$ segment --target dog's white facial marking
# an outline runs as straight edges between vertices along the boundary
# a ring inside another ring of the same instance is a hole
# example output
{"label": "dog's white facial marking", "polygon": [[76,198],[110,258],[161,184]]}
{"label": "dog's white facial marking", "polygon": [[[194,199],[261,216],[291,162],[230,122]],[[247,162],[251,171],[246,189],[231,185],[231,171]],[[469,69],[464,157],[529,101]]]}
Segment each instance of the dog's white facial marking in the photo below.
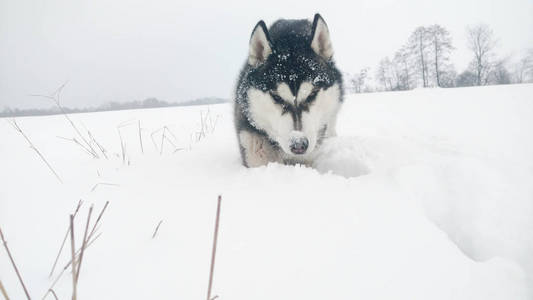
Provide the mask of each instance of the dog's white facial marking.
{"label": "dog's white facial marking", "polygon": [[283,114],[282,106],[275,104],[269,93],[253,88],[248,91],[248,104],[249,120],[252,125],[258,129],[263,130],[270,138],[278,143],[286,153],[291,153],[288,144],[290,132],[293,132],[293,120],[290,114]]}
{"label": "dog's white facial marking", "polygon": [[312,83],[308,82],[303,82],[300,86],[300,87],[297,94],[297,102],[300,103],[306,100],[307,98],[311,93],[313,89],[313,87]]}
{"label": "dog's white facial marking", "polygon": [[291,91],[289,86],[285,83],[280,83],[278,86],[276,91],[279,96],[286,102],[291,105],[295,105],[294,104],[295,97]]}
{"label": "dog's white facial marking", "polygon": [[308,111],[302,113],[302,130],[309,141],[308,152],[312,152],[316,146],[317,142],[320,137],[318,135],[322,128],[326,125],[328,126],[328,131],[334,130],[336,116],[341,104],[339,100],[340,94],[340,86],[336,84],[326,89],[322,89],[318,92],[315,100]]}
{"label": "dog's white facial marking", "polygon": [[[306,154],[297,156],[304,159],[313,152],[316,146],[323,128],[327,126],[328,130],[325,135],[334,134],[336,116],[341,104],[339,100],[340,94],[340,86],[336,84],[326,89],[322,89],[317,92],[315,100],[310,104],[308,111],[301,111],[301,128],[296,129],[294,117],[292,113],[284,113],[282,106],[276,103],[269,92],[264,92],[258,89],[252,88],[248,91],[249,107],[249,120],[254,127],[263,131],[268,135],[270,139],[278,143],[279,145],[288,156],[296,156],[291,153],[290,146],[291,139],[293,140],[296,134],[307,138],[309,142],[308,148]],[[311,83],[305,82],[301,86],[297,94],[298,104],[306,100],[312,92],[314,87]],[[283,83],[278,86],[276,93],[287,102],[285,97],[292,95],[287,84]]]}

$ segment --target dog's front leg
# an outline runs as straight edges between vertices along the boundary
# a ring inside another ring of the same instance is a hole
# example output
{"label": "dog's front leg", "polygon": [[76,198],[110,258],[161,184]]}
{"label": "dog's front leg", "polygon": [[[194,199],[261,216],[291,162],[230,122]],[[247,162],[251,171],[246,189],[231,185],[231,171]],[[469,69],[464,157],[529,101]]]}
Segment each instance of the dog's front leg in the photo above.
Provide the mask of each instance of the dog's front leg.
{"label": "dog's front leg", "polygon": [[264,136],[245,130],[241,130],[238,135],[242,158],[243,164],[248,167],[256,167],[265,165],[271,162],[280,162],[280,156],[278,152]]}

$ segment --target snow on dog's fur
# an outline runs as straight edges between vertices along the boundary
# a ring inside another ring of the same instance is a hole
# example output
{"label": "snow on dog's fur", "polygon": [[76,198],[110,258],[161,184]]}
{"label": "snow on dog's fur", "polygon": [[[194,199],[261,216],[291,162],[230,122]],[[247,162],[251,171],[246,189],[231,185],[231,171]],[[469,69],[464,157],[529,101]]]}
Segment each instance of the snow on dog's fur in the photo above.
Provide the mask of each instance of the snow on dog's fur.
{"label": "snow on dog's fur", "polygon": [[248,167],[260,166],[272,162],[311,164],[316,151],[326,137],[335,135],[336,117],[342,102],[342,79],[340,71],[336,68],[332,58],[333,50],[327,25],[320,15],[316,14],[313,21],[303,20],[278,20],[268,29],[263,21],[258,22],[253,30],[250,40],[248,59],[240,74],[235,94],[235,125],[243,164]]}

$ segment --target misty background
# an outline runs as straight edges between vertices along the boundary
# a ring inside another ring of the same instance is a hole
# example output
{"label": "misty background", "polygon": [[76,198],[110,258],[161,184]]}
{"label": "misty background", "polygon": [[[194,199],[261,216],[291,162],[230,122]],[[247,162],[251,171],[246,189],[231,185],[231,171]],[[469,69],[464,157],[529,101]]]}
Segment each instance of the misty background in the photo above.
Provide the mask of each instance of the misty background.
{"label": "misty background", "polygon": [[473,56],[467,45],[467,27],[485,23],[491,29],[495,42],[494,55],[514,67],[533,47],[533,0],[493,1],[472,0],[426,1],[420,0],[398,1],[387,0],[371,1],[318,1],[292,2],[275,0],[258,2],[242,1],[204,2],[148,1],[104,1],[100,0],[58,1],[0,0],[0,110],[6,107],[23,109],[34,108],[47,108],[54,105],[49,101],[29,95],[51,93],[64,83],[69,82],[62,93],[62,105],[73,108],[97,107],[110,102],[121,103],[151,99],[168,102],[184,102],[196,99],[230,99],[237,75],[246,58],[249,38],[253,26],[262,18],[268,25],[280,18],[311,18],[316,11],[322,14],[330,29],[337,65],[345,74],[357,76],[363,68],[368,70],[372,90],[390,90],[379,81],[378,71],[385,57],[393,58],[396,51],[404,46],[417,27],[438,24],[448,30],[454,49],[447,55],[458,75],[468,68]]}

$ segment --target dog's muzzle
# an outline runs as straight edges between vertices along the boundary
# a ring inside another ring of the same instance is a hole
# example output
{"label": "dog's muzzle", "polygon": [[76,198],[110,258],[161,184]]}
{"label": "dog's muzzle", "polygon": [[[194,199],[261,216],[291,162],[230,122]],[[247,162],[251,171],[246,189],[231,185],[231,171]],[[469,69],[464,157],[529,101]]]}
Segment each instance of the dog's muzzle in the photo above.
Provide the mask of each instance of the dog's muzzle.
{"label": "dog's muzzle", "polygon": [[300,155],[305,153],[309,145],[309,141],[306,137],[302,136],[299,136],[291,138],[289,145],[291,152],[295,154]]}

